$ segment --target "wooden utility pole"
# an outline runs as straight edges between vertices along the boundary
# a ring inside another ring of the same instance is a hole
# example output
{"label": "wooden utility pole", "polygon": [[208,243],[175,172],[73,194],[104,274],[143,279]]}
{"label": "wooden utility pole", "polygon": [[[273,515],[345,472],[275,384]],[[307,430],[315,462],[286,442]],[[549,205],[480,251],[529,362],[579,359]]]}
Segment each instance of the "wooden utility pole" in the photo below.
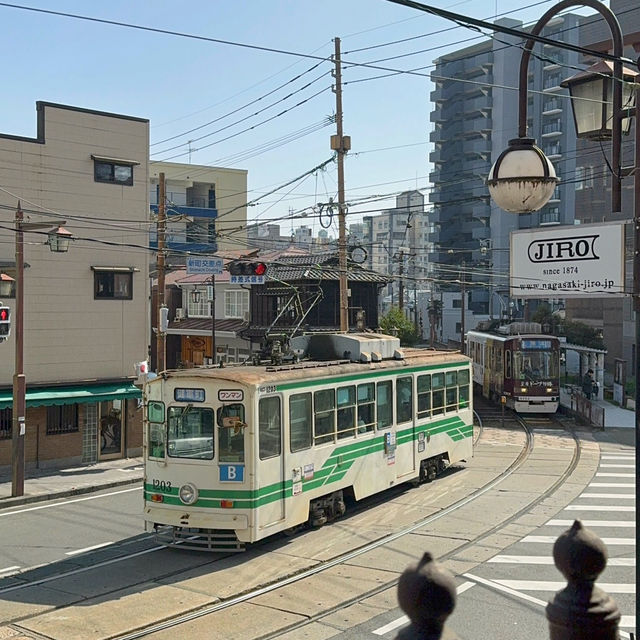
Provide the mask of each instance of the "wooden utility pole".
{"label": "wooden utility pole", "polygon": [[335,82],[333,89],[336,96],[336,117],[337,133],[331,137],[331,148],[337,152],[339,237],[338,242],[339,261],[340,327],[340,332],[347,332],[349,328],[349,321],[348,312],[349,306],[347,276],[346,216],[344,185],[344,156],[350,148],[350,137],[343,134],[342,94],[341,73],[340,40],[337,36],[334,40],[335,48],[334,60],[335,68],[334,72]]}
{"label": "wooden utility pole", "polygon": [[165,175],[162,171],[159,175],[158,211],[157,224],[157,241],[158,245],[157,260],[157,273],[158,277],[156,315],[157,330],[156,337],[156,354],[157,372],[159,373],[165,369],[165,355],[166,351],[165,347],[166,335],[161,326],[161,310],[165,304],[165,243],[166,221],[166,194]]}

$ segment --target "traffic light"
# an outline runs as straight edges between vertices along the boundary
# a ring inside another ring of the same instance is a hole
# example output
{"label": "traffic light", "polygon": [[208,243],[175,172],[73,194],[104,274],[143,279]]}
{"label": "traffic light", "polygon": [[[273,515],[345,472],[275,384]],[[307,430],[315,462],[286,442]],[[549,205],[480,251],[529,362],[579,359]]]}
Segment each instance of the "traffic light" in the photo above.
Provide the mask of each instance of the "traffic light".
{"label": "traffic light", "polygon": [[11,310],[10,307],[0,306],[0,341],[1,341],[9,337],[10,333],[11,325]]}
{"label": "traffic light", "polygon": [[229,264],[229,271],[231,275],[254,276],[265,276],[267,271],[267,265],[262,262],[254,262],[234,261]]}

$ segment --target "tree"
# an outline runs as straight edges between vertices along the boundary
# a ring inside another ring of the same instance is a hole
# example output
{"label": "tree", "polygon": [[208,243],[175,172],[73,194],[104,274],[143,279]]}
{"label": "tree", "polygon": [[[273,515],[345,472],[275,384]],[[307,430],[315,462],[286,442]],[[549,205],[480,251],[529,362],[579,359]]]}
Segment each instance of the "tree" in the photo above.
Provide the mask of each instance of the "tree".
{"label": "tree", "polygon": [[541,303],[532,317],[532,321],[540,323],[542,325],[548,325],[551,333],[555,335],[562,335],[566,337],[568,343],[578,345],[604,350],[606,347],[598,330],[584,323],[576,321],[568,321],[552,313],[551,308],[548,303]]}
{"label": "tree", "polygon": [[418,341],[418,336],[414,324],[410,321],[399,307],[392,306],[388,313],[380,316],[380,325],[383,332],[392,335],[397,335],[400,339],[401,345],[406,346],[414,345]]}

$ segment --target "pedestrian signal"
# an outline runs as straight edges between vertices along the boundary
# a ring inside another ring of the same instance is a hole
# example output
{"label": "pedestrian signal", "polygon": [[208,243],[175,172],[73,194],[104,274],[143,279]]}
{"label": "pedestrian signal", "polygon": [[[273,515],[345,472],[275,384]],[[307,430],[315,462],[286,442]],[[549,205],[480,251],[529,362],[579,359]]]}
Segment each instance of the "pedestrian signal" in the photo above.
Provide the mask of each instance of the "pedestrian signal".
{"label": "pedestrian signal", "polygon": [[3,340],[9,337],[10,333],[11,325],[11,310],[9,307],[1,306],[0,309],[0,340]]}
{"label": "pedestrian signal", "polygon": [[231,275],[254,276],[262,276],[266,275],[267,269],[267,265],[262,262],[254,262],[234,261],[229,264],[229,271]]}

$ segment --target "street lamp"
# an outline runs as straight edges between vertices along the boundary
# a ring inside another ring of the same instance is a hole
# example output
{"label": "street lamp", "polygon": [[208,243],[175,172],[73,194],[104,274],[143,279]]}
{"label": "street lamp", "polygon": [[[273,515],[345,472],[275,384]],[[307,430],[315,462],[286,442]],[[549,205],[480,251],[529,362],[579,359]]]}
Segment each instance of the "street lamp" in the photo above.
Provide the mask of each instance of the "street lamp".
{"label": "street lamp", "polygon": [[[13,380],[12,435],[12,496],[16,497],[24,495],[26,415],[26,381],[24,370],[24,231],[43,229],[57,223],[36,223],[24,222],[24,218],[19,201],[15,216],[15,231],[16,295],[15,330],[15,364]],[[48,233],[47,244],[52,252],[60,253],[68,250],[72,234],[61,226],[57,227]],[[60,221],[59,225],[67,223]]]}
{"label": "street lamp", "polygon": [[[614,60],[612,64],[601,62],[561,83],[562,87],[568,87],[572,98],[577,136],[601,140],[611,138],[612,192],[612,213],[621,211],[621,177],[632,172],[621,167],[622,128],[628,131],[631,117],[636,116],[635,137],[635,153],[634,212],[635,240],[633,289],[636,337],[635,375],[636,381],[636,429],[640,431],[640,299],[640,187],[640,177],[637,173],[640,162],[640,126],[637,106],[633,106],[633,95],[640,96],[640,74],[622,67],[623,45],[622,31],[615,14],[598,0],[563,0],[549,9],[530,31],[532,37],[538,36],[546,24],[559,12],[573,6],[587,6],[598,11],[608,24],[612,36]],[[556,182],[551,163],[527,136],[527,89],[528,65],[535,40],[529,38],[524,46],[519,73],[519,105],[518,138],[509,142],[509,149],[502,153],[492,168],[488,180],[489,191],[497,205],[508,211],[523,213],[539,210],[548,202]],[[624,83],[630,80],[635,80],[635,87]]]}

